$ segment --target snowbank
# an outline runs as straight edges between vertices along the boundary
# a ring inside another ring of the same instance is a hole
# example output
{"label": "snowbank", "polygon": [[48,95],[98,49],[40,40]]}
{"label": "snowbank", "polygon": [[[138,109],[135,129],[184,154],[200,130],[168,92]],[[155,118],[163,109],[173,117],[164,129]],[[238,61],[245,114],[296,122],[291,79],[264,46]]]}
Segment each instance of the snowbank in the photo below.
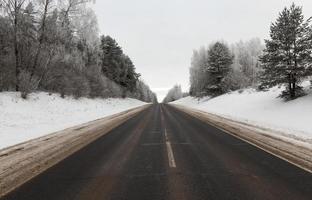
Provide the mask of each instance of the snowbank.
{"label": "snowbank", "polygon": [[49,95],[46,93],[35,93],[30,95],[28,100],[21,99],[19,93],[9,92],[0,93],[0,149],[7,147],[54,132],[77,125],[111,115],[133,108],[144,105],[146,103],[133,99],[91,99],[85,98],[77,99],[69,98],[62,99],[56,94]]}
{"label": "snowbank", "polygon": [[292,101],[286,102],[278,97],[281,92],[282,88],[275,87],[266,92],[259,92],[253,89],[248,89],[241,91],[232,92],[215,98],[211,98],[207,97],[200,99],[189,97],[184,98],[172,103],[197,109],[228,118],[240,121],[285,133],[286,134],[291,137],[298,137],[302,139],[312,141],[312,92],[309,85],[309,82],[304,82],[303,85],[307,91],[308,95]]}

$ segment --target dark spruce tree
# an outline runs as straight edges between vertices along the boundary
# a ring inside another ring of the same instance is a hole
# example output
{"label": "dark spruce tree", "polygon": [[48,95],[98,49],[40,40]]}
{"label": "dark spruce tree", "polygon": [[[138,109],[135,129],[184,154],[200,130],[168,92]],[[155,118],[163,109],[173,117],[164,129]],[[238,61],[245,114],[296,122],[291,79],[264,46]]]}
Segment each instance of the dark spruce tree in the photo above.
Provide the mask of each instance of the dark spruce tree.
{"label": "dark spruce tree", "polygon": [[286,8],[280,13],[278,18],[275,23],[272,23],[270,30],[270,35],[271,39],[265,41],[266,47],[263,54],[260,58],[264,70],[261,76],[261,82],[260,89],[264,89],[279,85],[286,85],[286,90],[282,92],[281,97],[288,99],[293,99],[304,94],[299,84],[301,80],[311,74],[310,65],[311,61],[312,45],[311,28],[308,21],[305,21],[302,11],[302,8],[292,4],[290,8]]}
{"label": "dark spruce tree", "polygon": [[106,77],[118,83],[120,82],[119,77],[122,70],[121,67],[121,63],[123,52],[121,48],[115,40],[109,36],[102,36],[101,39],[101,46],[100,46],[102,53],[101,57],[102,65],[102,71]]}
{"label": "dark spruce tree", "polygon": [[123,55],[122,58],[123,71],[121,72],[120,81],[120,85],[126,88],[131,92],[134,92],[136,88],[136,83],[138,80],[140,76],[141,75],[135,72],[135,67],[133,63],[129,57],[125,55]]}
{"label": "dark spruce tree", "polygon": [[122,49],[114,39],[109,36],[102,36],[101,39],[101,47],[100,45],[102,56],[101,54],[102,71],[104,75],[124,88],[123,94],[127,92],[127,91],[134,92],[136,88],[136,83],[141,75],[135,72],[135,67],[133,63],[129,57],[123,53]]}
{"label": "dark spruce tree", "polygon": [[228,73],[230,69],[230,67],[233,63],[233,58],[234,58],[229,49],[226,45],[220,42],[217,42],[209,49],[208,54],[208,64],[206,69],[209,74],[210,74],[208,84],[208,86],[206,86],[207,93],[214,96],[222,94],[224,92],[222,88],[222,83],[224,79]]}

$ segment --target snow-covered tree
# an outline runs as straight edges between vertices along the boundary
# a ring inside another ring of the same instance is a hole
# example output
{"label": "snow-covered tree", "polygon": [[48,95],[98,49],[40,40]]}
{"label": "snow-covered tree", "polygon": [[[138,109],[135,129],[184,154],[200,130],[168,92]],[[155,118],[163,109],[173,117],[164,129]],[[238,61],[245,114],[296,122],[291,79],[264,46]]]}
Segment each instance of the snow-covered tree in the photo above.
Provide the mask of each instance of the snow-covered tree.
{"label": "snow-covered tree", "polygon": [[[200,49],[193,52],[192,60],[190,70],[190,95],[198,97],[213,95],[212,96],[230,91],[258,85],[259,81],[259,75],[261,70],[261,66],[259,61],[259,57],[262,53],[264,47],[258,37],[247,41],[241,41],[231,45],[231,49],[221,42],[213,43],[209,45],[208,50],[204,47],[201,47]],[[221,67],[218,68],[219,64]]]}
{"label": "snow-covered tree", "polygon": [[158,102],[156,94],[152,92],[147,84],[145,84],[143,80],[138,80],[136,86],[136,90],[132,97],[134,97],[140,100],[147,102],[156,103]]}
{"label": "snow-covered tree", "polygon": [[76,16],[73,20],[73,25],[77,33],[78,37],[82,40],[84,40],[89,47],[91,47],[98,44],[99,36],[99,30],[97,17],[94,11],[90,8],[83,8],[85,9],[81,9],[81,14]]}
{"label": "snow-covered tree", "polygon": [[215,44],[211,46],[208,52],[208,62],[207,66],[205,70],[209,73],[209,78],[210,80],[207,89],[210,95],[218,95],[223,93],[222,86],[222,82],[230,70],[230,68],[233,63],[233,59],[234,57],[227,46],[224,43],[220,42],[216,42]]}
{"label": "snow-covered tree", "polygon": [[299,84],[302,79],[310,75],[312,48],[312,36],[309,21],[305,21],[304,16],[302,12],[302,8],[292,4],[289,8],[285,8],[279,15],[278,19],[271,25],[270,34],[271,39],[266,41],[266,49],[264,50],[264,54],[261,58],[261,60],[264,71],[261,78],[262,82],[261,87],[266,88],[278,85],[285,85],[287,89],[280,95],[288,99],[293,99],[301,95],[302,91]]}
{"label": "snow-covered tree", "polygon": [[170,89],[163,101],[165,103],[167,103],[178,100],[182,98],[183,98],[183,94],[182,89],[180,85],[176,85],[171,89]]}
{"label": "snow-covered tree", "polygon": [[253,38],[253,39],[246,41],[241,41],[232,45],[231,50],[235,57],[234,58],[234,62],[232,67],[235,72],[238,73],[242,72],[244,76],[245,76],[243,80],[248,82],[242,83],[242,85],[252,86],[256,86],[258,84],[259,80],[259,74],[261,70],[261,65],[259,60],[259,56],[262,55],[262,54],[264,47],[260,39],[258,38]]}
{"label": "snow-covered tree", "polygon": [[9,20],[11,25],[13,38],[12,36],[12,44],[14,55],[15,76],[15,90],[19,92],[19,85],[20,87],[19,81],[19,77],[21,73],[22,69],[22,64],[20,60],[20,50],[19,45],[21,41],[21,28],[22,24],[21,22],[23,19],[22,15],[28,2],[29,1],[23,0],[1,0],[0,2],[1,8],[4,12],[4,16],[9,18]]}
{"label": "snow-covered tree", "polygon": [[190,94],[193,96],[202,96],[207,95],[206,87],[208,83],[209,79],[209,74],[206,70],[206,69],[208,62],[208,52],[205,47],[201,47],[199,51],[195,50],[194,50],[191,63],[190,74]]}
{"label": "snow-covered tree", "polygon": [[[60,93],[62,97],[67,95],[71,95],[78,98],[83,96],[90,97],[136,97],[137,93],[137,85],[140,81],[138,79],[140,75],[136,72],[134,64],[128,56],[123,53],[122,49],[115,40],[108,36],[103,36],[101,42],[98,32],[98,28],[97,19],[94,11],[86,6],[89,0],[0,0],[0,91],[7,90],[12,90],[21,91],[23,99],[27,97],[27,94],[35,90],[41,90]],[[142,101],[156,101],[156,96],[149,88],[146,84],[141,84]]]}

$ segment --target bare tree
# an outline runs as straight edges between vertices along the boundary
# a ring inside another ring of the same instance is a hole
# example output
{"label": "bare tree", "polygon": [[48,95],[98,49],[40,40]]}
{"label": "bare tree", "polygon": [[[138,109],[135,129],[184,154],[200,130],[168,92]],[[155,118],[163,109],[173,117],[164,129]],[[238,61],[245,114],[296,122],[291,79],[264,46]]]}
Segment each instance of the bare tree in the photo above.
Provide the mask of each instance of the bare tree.
{"label": "bare tree", "polygon": [[63,18],[62,23],[62,27],[64,27],[68,19],[71,18],[72,15],[76,15],[80,13],[81,6],[85,5],[87,3],[92,1],[90,0],[59,0],[59,7],[60,7]]}
{"label": "bare tree", "polygon": [[34,74],[38,64],[38,61],[40,53],[41,52],[45,37],[46,31],[46,23],[47,17],[49,10],[49,8],[53,0],[43,0],[40,2],[43,6],[43,10],[44,8],[42,15],[39,30],[39,40],[38,38],[39,43],[35,54],[34,62],[31,69],[31,76],[32,78]]}
{"label": "bare tree", "polygon": [[[138,80],[139,75],[135,71],[135,67],[129,57],[123,54],[115,58],[119,67],[115,75],[119,78],[115,80],[105,74],[102,69],[102,57],[103,51],[98,31],[97,19],[93,10],[85,6],[90,0],[0,0],[0,90],[15,90],[21,92],[22,97],[26,98],[29,93],[37,90],[41,90],[60,93],[62,97],[69,95],[76,97],[99,97],[103,98],[112,97],[139,97],[144,101],[156,101],[156,97],[145,83]],[[115,49],[108,49],[112,54]]]}
{"label": "bare tree", "polygon": [[182,89],[180,85],[176,85],[171,89],[170,89],[165,98],[163,101],[163,103],[169,103],[180,99],[183,98],[183,94]]}
{"label": "bare tree", "polygon": [[21,72],[21,65],[19,57],[20,52],[19,51],[18,45],[19,41],[19,33],[18,35],[19,29],[19,25],[20,15],[22,11],[23,7],[27,0],[0,0],[1,4],[1,6],[4,11],[10,19],[12,23],[13,27],[13,38],[15,61],[15,69],[16,87],[15,85],[16,91],[19,91],[19,76]]}

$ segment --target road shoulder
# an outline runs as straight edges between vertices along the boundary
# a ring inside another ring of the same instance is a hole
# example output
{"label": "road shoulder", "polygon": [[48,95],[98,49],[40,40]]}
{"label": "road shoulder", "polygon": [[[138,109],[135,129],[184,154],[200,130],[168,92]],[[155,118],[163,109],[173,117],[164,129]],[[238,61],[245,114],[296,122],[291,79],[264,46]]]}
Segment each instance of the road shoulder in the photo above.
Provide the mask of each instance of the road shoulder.
{"label": "road shoulder", "polygon": [[0,150],[0,198],[29,180],[71,155],[112,130],[149,107],[151,105],[145,105],[140,107],[132,109],[110,116],[67,129],[36,139],[7,148]]}
{"label": "road shoulder", "polygon": [[194,109],[179,105],[170,104],[171,106],[196,118],[215,127],[224,131],[229,134],[253,145],[288,162],[293,164],[309,172],[312,172],[312,145],[301,141],[288,140],[282,137],[275,136],[278,134],[272,134],[272,130],[267,129],[229,119],[202,111]]}

